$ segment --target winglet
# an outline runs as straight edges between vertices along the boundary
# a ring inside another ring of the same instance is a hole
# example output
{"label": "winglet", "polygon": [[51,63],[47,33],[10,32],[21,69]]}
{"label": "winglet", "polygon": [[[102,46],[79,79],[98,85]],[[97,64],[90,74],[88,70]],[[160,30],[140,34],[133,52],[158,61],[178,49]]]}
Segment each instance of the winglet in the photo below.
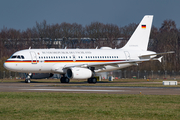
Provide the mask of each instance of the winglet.
{"label": "winglet", "polygon": [[163,56],[162,56],[158,58],[153,58],[150,60],[158,60],[159,62],[163,62],[162,61]]}
{"label": "winglet", "polygon": [[157,61],[162,62],[162,60],[163,56],[162,56],[157,59],[159,60]]}

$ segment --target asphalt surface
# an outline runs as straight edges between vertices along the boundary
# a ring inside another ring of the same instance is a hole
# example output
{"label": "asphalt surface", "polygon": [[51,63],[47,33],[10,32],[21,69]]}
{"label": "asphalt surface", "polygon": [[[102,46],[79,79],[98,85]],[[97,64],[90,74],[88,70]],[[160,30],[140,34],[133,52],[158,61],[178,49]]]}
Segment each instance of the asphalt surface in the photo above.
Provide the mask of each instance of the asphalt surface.
{"label": "asphalt surface", "polygon": [[[97,86],[101,84],[102,83],[99,83],[95,86],[88,86],[88,84],[86,83],[80,83],[82,84],[74,83],[69,84],[55,83],[26,83],[18,82],[20,83],[14,82],[16,83],[11,82],[13,83],[0,83],[0,92],[59,92],[78,93],[97,93],[116,94],[136,94],[155,95],[180,95],[180,88],[176,87],[122,87],[104,86]],[[118,83],[116,84],[120,84],[122,83]]]}

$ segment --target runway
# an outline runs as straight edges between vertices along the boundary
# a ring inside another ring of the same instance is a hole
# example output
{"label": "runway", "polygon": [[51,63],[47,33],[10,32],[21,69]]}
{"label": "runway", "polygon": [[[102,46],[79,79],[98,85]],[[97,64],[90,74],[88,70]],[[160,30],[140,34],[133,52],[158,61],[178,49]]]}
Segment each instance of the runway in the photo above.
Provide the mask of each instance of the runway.
{"label": "runway", "polygon": [[[28,83],[30,84],[24,83],[0,83],[0,92],[59,92],[78,93],[100,93],[105,94],[103,93],[110,94],[135,94],[154,95],[180,95],[180,88],[172,87],[125,87],[115,86],[117,87],[109,86],[89,86],[86,84],[81,84],[79,85],[73,84],[49,83]],[[100,82],[99,85],[101,84]]]}

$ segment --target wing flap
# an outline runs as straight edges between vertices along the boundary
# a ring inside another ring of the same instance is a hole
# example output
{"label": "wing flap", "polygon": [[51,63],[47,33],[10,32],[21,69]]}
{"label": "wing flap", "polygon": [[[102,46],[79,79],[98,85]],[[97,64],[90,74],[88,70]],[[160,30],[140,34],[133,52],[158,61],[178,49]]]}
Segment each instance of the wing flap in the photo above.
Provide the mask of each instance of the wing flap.
{"label": "wing flap", "polygon": [[116,65],[117,66],[119,64],[127,64],[125,63],[133,64],[137,64],[142,62],[156,60],[160,60],[157,58],[154,58],[150,59],[141,59],[137,60],[125,61],[109,62],[103,63],[92,63],[78,64],[68,64],[63,67],[65,69],[73,67],[94,67],[99,66],[112,65]]}

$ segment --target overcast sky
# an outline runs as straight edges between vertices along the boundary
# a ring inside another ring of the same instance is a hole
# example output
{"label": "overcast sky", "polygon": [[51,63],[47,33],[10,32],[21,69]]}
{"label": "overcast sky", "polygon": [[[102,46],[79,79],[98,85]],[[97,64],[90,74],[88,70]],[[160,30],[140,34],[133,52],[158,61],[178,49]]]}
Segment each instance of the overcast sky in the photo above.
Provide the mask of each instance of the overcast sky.
{"label": "overcast sky", "polygon": [[96,21],[104,23],[110,23],[115,24],[119,26],[124,26],[130,23],[139,23],[144,15],[154,15],[153,26],[160,27],[163,21],[167,19],[171,19],[175,21],[178,28],[180,28],[180,0],[0,0],[0,30],[4,27],[25,30],[28,28],[31,28],[36,25],[36,21],[39,22],[46,20],[48,24],[53,24],[65,22],[71,23],[75,22],[84,26]]}

